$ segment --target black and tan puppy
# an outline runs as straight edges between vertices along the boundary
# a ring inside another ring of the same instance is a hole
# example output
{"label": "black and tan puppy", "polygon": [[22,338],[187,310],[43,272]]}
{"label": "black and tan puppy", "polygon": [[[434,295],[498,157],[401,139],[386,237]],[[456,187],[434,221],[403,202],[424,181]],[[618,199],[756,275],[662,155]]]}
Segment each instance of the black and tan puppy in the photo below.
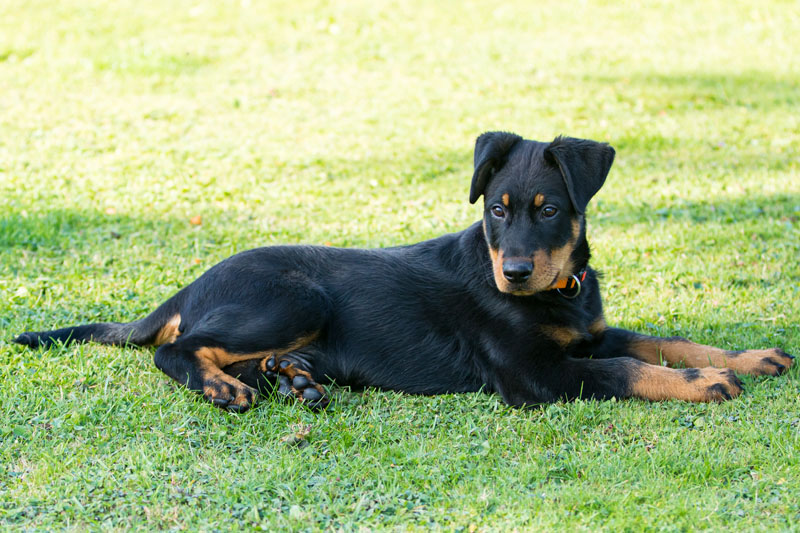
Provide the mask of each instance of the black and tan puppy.
{"label": "black and tan puppy", "polygon": [[779,349],[730,351],[699,345],[680,338],[656,338],[606,326],[596,274],[589,266],[590,251],[585,236],[585,208],[605,180],[616,154],[610,146],[587,140],[560,137],[549,143],[529,141],[508,132],[487,132],[477,139],[470,202],[485,196],[484,220],[461,232],[409,246],[371,250],[302,246],[275,246],[242,252],[216,265],[145,318],[129,323],[101,323],[19,335],[15,342],[36,347],[58,342],[91,341],[109,344],[157,345],[154,363],[170,377],[221,407],[242,412],[255,403],[259,388],[294,396],[315,408],[328,403],[321,383],[366,386],[423,394],[486,390],[497,393],[512,406],[576,398],[636,397],[652,400],[722,401],[741,394],[741,384],[734,374],[777,375],[789,368],[793,358]]}

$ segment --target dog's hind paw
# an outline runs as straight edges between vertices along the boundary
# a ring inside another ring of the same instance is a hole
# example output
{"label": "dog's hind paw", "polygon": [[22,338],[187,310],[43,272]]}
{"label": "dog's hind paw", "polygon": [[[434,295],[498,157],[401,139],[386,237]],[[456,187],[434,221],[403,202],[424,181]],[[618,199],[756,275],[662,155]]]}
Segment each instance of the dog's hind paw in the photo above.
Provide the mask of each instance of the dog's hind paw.
{"label": "dog's hind paw", "polygon": [[248,410],[257,402],[258,391],[228,376],[224,376],[224,379],[208,379],[204,382],[202,390],[203,397],[214,405],[224,410],[235,412],[244,412]]}

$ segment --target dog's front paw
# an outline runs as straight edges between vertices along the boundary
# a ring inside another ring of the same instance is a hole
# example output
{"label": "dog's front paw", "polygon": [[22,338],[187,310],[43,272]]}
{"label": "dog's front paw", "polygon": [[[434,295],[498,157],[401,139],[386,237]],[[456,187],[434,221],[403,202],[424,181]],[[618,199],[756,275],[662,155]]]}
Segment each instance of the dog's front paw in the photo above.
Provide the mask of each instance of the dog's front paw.
{"label": "dog's front paw", "polygon": [[323,387],[314,381],[310,373],[300,368],[288,360],[280,360],[270,357],[262,362],[262,371],[269,376],[277,375],[278,379],[277,393],[285,397],[295,397],[310,408],[315,410],[325,408],[330,401]]}
{"label": "dog's front paw", "polygon": [[701,402],[719,402],[735,398],[743,392],[742,383],[731,369],[723,368],[705,367],[701,368],[681,370],[691,392],[684,399]]}
{"label": "dog's front paw", "polygon": [[774,376],[782,374],[790,368],[795,358],[781,349],[773,348],[774,349],[757,350],[735,351],[725,353],[726,362],[726,366],[739,373],[758,376],[763,375]]}
{"label": "dog's front paw", "polygon": [[687,400],[691,402],[720,402],[733,399],[743,392],[742,383],[731,368],[716,368],[709,366],[702,368],[688,368],[684,370],[678,370],[681,374],[685,383],[683,387],[676,387],[674,397],[683,400]]}
{"label": "dog's front paw", "polygon": [[654,401],[661,401],[673,399],[694,402],[719,402],[732,399],[740,395],[743,391],[742,384],[731,369],[710,367],[679,369],[673,369],[652,365],[644,365],[639,367],[631,386],[631,395],[637,397]]}

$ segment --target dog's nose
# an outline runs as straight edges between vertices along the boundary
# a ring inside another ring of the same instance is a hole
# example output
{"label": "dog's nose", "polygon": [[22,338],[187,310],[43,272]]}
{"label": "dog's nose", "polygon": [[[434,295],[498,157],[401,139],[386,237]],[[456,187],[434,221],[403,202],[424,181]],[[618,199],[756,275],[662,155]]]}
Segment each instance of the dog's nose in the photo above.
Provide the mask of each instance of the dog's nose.
{"label": "dog's nose", "polygon": [[526,281],[531,276],[533,269],[533,265],[531,261],[526,259],[520,259],[508,258],[503,263],[503,276],[509,281],[513,283],[520,283]]}

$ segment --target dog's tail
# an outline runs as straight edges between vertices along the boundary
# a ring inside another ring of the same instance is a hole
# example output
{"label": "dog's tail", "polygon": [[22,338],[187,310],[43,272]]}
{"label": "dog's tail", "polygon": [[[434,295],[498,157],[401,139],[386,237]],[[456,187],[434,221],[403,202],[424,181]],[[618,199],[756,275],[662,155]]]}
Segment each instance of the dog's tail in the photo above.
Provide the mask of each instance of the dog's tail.
{"label": "dog's tail", "polygon": [[14,339],[15,343],[35,348],[46,348],[58,342],[66,344],[77,342],[95,342],[103,344],[120,345],[128,344],[137,346],[158,345],[168,342],[172,342],[180,333],[180,309],[184,291],[180,291],[146,317],[129,323],[98,323],[74,326],[50,331],[32,332],[23,333]]}

